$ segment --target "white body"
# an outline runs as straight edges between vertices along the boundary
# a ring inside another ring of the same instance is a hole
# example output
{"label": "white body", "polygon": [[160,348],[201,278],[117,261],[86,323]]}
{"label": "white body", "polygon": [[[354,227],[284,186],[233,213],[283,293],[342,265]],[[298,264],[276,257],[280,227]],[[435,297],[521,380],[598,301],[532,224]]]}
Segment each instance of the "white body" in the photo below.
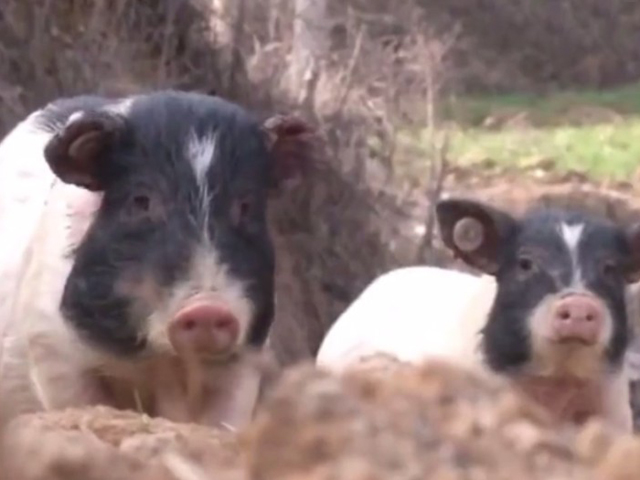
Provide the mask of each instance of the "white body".
{"label": "white body", "polygon": [[247,422],[252,413],[258,393],[258,374],[238,363],[235,368],[209,372],[201,378],[225,383],[228,387],[222,389],[214,405],[199,414],[196,420],[189,412],[189,400],[177,385],[183,382],[186,373],[164,359],[138,364],[105,356],[81,341],[59,313],[60,300],[72,263],[68,254],[87,231],[100,200],[101,195],[61,182],[51,171],[43,156],[43,149],[51,135],[35,128],[33,120],[38,114],[38,110],[16,126],[0,144],[0,426],[20,413],[108,403],[97,385],[97,379],[116,382],[111,386],[116,403],[129,408],[153,400],[157,414],[169,418],[216,423],[223,417],[226,424],[237,427]]}
{"label": "white body", "polygon": [[[472,343],[475,334],[481,328],[481,324],[461,324],[469,300],[478,296],[483,284],[481,278],[461,272],[428,267],[408,267],[386,273],[372,282],[338,319],[327,333],[317,354],[317,364],[340,369],[361,358],[376,352],[390,353],[405,361],[418,362],[424,357],[442,356],[455,361],[472,361],[468,354],[474,354],[466,348]],[[435,293],[427,297],[429,291]]]}
{"label": "white body", "polygon": [[42,152],[51,135],[34,128],[33,120],[40,112],[35,112],[11,131],[0,145],[0,327],[2,334],[0,364],[0,422],[4,422],[19,413],[85,404],[91,400],[97,392],[85,391],[87,384],[82,381],[83,368],[90,355],[63,321],[58,310],[64,282],[72,264],[67,255],[70,235],[77,235],[80,225],[71,226],[71,222],[79,213],[68,210],[70,204],[95,204],[99,197],[73,186],[62,183],[54,176],[44,159]]}
{"label": "white body", "polygon": [[[386,353],[405,361],[416,362],[436,357],[454,362],[468,368],[485,368],[478,349],[479,333],[484,325],[496,291],[494,278],[487,276],[478,277],[466,273],[432,267],[404,267],[387,273],[373,281],[336,321],[328,332],[318,352],[316,361],[319,366],[339,371],[346,369],[363,358],[374,353]],[[629,402],[628,374],[625,366],[623,370],[602,378],[606,393],[605,414],[608,421],[613,425],[630,432],[632,428],[632,417]]]}

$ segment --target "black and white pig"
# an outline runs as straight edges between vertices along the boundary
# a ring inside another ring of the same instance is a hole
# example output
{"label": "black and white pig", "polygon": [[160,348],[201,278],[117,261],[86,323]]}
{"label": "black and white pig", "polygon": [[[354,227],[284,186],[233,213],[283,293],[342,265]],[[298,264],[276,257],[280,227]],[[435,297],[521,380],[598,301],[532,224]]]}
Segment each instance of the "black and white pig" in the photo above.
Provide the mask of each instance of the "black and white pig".
{"label": "black and white pig", "polygon": [[611,425],[630,431],[632,427],[625,356],[630,340],[630,322],[627,301],[628,285],[637,280],[640,269],[640,227],[624,229],[607,221],[576,212],[548,209],[531,209],[521,220],[482,203],[463,199],[449,199],[440,201],[435,210],[444,244],[467,264],[485,273],[480,277],[457,271],[424,266],[403,268],[389,272],[375,280],[338,319],[327,334],[317,355],[317,364],[331,369],[343,369],[374,353],[386,353],[411,362],[438,357],[507,377],[531,397],[561,419],[579,423],[594,415],[603,416]]}
{"label": "black and white pig", "polygon": [[19,413],[98,404],[134,409],[180,421],[240,426],[251,417],[260,378],[241,352],[263,346],[274,317],[274,253],[267,221],[268,196],[305,174],[316,156],[313,130],[301,121],[289,116],[275,116],[261,123],[241,107],[217,97],[177,91],[159,91],[119,99],[84,96],[56,100],[27,117],[0,143],[0,325],[1,330],[0,381],[0,420],[5,423]]}

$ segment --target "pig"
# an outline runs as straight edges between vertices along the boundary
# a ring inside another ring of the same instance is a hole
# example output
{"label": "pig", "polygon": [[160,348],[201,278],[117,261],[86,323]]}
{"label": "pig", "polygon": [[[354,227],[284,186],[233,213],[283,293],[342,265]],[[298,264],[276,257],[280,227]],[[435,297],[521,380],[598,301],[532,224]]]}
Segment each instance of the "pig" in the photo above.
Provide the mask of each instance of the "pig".
{"label": "pig", "polygon": [[625,357],[631,338],[628,298],[629,286],[637,282],[640,271],[640,223],[624,228],[606,220],[576,211],[534,207],[519,219],[504,211],[475,200],[454,198],[440,201],[436,207],[437,220],[444,245],[480,275],[426,266],[405,267],[387,273],[372,282],[336,321],[326,334],[316,357],[317,366],[342,371],[374,353],[391,354],[404,361],[418,362],[430,357],[439,357],[470,368],[478,368],[508,379],[525,394],[562,420],[578,425],[597,415],[605,419],[611,426],[628,432],[632,430],[628,375]]}
{"label": "pig", "polygon": [[306,176],[316,157],[316,131],[293,115],[274,115],[263,122],[240,106],[218,97],[175,90],[158,90],[120,98],[85,95],[55,100],[27,116],[0,143],[0,426],[22,413],[101,404],[180,421],[239,428],[251,419],[261,382],[251,353],[261,351],[274,318],[274,285],[275,255],[267,220],[267,201]]}

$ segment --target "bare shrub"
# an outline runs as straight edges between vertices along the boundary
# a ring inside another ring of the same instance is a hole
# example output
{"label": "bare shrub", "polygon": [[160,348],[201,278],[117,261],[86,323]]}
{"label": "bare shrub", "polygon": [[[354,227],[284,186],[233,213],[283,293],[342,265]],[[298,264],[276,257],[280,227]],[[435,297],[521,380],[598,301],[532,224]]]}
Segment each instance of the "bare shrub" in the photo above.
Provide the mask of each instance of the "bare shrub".
{"label": "bare shrub", "polygon": [[640,3],[623,0],[602,1],[596,0],[570,0],[559,2],[552,0],[455,0],[444,2],[437,0],[416,0],[417,4],[429,12],[432,21],[441,24],[461,23],[468,43],[456,51],[457,65],[461,71],[459,87],[477,91],[487,90],[544,89],[563,87],[601,87],[636,81],[640,73],[640,55],[637,48],[637,39],[640,32]]}
{"label": "bare shrub", "polygon": [[89,1],[75,0],[24,2],[20,0],[6,0],[0,18],[0,103],[0,134],[4,134],[22,116],[58,96],[87,93],[122,94],[159,87],[208,88],[221,84],[218,50],[211,37],[205,8],[187,0],[170,0],[159,2],[142,0],[135,2],[104,0]]}
{"label": "bare shrub", "polygon": [[[247,61],[249,76],[254,84],[262,85],[276,103],[284,101],[317,120],[326,137],[326,155],[330,160],[322,174],[274,209],[274,224],[279,235],[280,252],[297,252],[280,258],[278,314],[270,342],[282,363],[290,363],[315,355],[325,332],[359,292],[376,276],[397,265],[413,263],[418,239],[410,239],[396,226],[402,200],[396,190],[402,178],[394,173],[399,162],[395,155],[399,125],[421,128],[434,120],[438,97],[446,91],[447,71],[446,53],[456,38],[456,32],[440,35],[430,28],[414,5],[404,4],[395,8],[395,15],[407,24],[410,34],[405,38],[391,39],[379,32],[379,18],[349,9],[341,12],[333,10],[327,20],[334,35],[343,28],[339,43],[334,37],[331,51],[322,61],[323,67],[310,91],[292,97],[285,75],[288,65],[287,52],[291,52],[294,32],[290,31],[275,41],[254,45],[254,51]],[[431,159],[416,159],[426,165]]]}

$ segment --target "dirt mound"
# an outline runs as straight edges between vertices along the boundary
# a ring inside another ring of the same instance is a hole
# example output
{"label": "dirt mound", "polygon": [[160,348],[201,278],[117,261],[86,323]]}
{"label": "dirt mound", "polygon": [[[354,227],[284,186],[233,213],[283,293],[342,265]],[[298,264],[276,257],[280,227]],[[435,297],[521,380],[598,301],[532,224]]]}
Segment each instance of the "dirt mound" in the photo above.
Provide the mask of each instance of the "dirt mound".
{"label": "dirt mound", "polygon": [[528,479],[557,478],[594,478],[571,446],[569,433],[556,435],[551,421],[539,410],[499,382],[455,369],[446,365],[432,364],[418,369],[381,360],[347,374],[340,380],[320,371],[300,369],[290,374],[256,422],[250,468],[252,478],[312,478],[316,479],[415,478],[447,479],[460,478]]}
{"label": "dirt mound", "polygon": [[150,419],[131,412],[118,411],[103,407],[83,410],[69,410],[56,413],[25,416],[12,423],[3,438],[1,478],[16,480],[98,480],[181,480],[202,479],[212,477],[223,479],[238,478],[241,455],[234,435],[230,432],[217,432],[193,425],[171,423],[162,419]]}
{"label": "dirt mound", "polygon": [[304,365],[289,369],[263,406],[253,424],[244,432],[215,431],[191,425],[181,425],[103,407],[24,416],[12,423],[3,438],[0,475],[10,480],[162,480],[249,479],[260,480],[424,478],[447,480],[469,478],[587,480],[631,480],[640,470],[640,439],[616,436],[596,421],[578,430],[560,428],[542,411],[498,379],[433,361],[417,368],[382,356],[370,358],[354,370],[338,376]]}

